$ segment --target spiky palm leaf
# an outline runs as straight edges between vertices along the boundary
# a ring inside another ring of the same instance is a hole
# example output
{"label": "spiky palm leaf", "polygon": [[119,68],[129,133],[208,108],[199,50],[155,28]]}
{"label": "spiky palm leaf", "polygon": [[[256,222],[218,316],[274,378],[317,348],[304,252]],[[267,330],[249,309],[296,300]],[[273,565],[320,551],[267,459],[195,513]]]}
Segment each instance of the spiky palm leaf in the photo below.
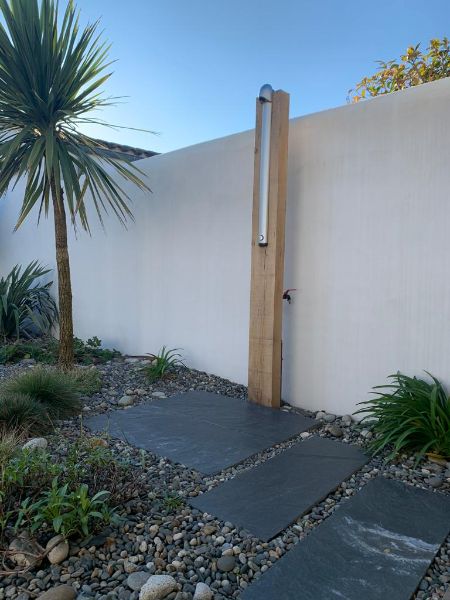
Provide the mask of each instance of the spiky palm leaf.
{"label": "spiky palm leaf", "polygon": [[71,0],[66,7],[62,20],[58,20],[58,5],[52,0],[0,0],[0,11],[3,21],[0,25],[0,196],[20,180],[25,179],[24,198],[16,228],[20,226],[34,207],[39,205],[39,215],[53,207],[58,285],[60,328],[59,363],[64,370],[73,367],[73,326],[70,266],[67,242],[67,212],[75,226],[78,218],[83,228],[89,230],[86,201],[89,196],[101,221],[103,212],[110,208],[123,223],[131,214],[127,204],[130,199],[117,179],[111,176],[109,166],[114,169],[120,181],[127,180],[144,190],[148,189],[135,166],[102,152],[102,143],[81,133],[78,127],[84,123],[103,123],[90,116],[92,112],[113,103],[101,93],[101,87],[109,77],[107,57],[109,46],[99,40],[96,23],[80,29],[77,13]]}
{"label": "spiky palm leaf", "polygon": [[36,204],[46,213],[49,209],[53,182],[58,199],[63,189],[65,205],[75,225],[77,216],[84,229],[89,229],[86,202],[88,191],[101,221],[103,212],[110,208],[123,223],[131,214],[126,202],[130,199],[121,185],[108,173],[108,166],[112,166],[121,177],[132,182],[142,189],[148,189],[135,166],[103,153],[101,142],[81,133],[78,127],[85,123],[104,123],[88,115],[93,111],[114,103],[99,91],[110,75],[107,57],[109,46],[100,41],[97,22],[80,30],[78,15],[71,0],[68,4],[61,21],[58,23],[58,6],[51,0],[23,0],[0,0],[0,9],[4,22],[0,27],[0,195],[6,192],[10,185],[25,177],[26,184],[23,203],[17,225],[19,227]]}

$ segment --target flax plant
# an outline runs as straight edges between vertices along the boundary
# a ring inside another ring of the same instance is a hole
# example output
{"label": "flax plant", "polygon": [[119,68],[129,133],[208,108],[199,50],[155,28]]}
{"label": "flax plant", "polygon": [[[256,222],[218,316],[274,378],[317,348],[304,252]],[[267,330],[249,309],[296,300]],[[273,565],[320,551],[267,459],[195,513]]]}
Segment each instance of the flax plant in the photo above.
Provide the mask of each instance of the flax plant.
{"label": "flax plant", "polygon": [[129,163],[105,153],[103,143],[79,131],[82,124],[106,124],[92,114],[116,101],[105,96],[102,89],[111,74],[108,58],[109,47],[98,32],[98,22],[82,27],[73,2],[69,1],[61,16],[54,0],[0,0],[0,166],[0,196],[19,181],[24,181],[24,195],[16,228],[20,227],[36,206],[40,215],[53,214],[58,282],[60,338],[59,363],[64,370],[73,366],[73,337],[72,290],[67,235],[68,220],[75,228],[78,223],[89,232],[88,204],[92,205],[101,222],[104,213],[110,210],[123,222],[132,216],[128,205],[130,199],[120,182],[127,180],[143,190],[148,190],[140,171]]}

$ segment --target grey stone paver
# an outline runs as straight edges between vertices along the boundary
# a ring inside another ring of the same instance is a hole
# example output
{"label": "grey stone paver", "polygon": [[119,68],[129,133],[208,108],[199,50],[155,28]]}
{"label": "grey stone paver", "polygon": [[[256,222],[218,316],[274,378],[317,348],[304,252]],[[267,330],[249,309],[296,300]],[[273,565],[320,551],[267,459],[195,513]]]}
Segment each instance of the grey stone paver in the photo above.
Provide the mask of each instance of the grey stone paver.
{"label": "grey stone paver", "polygon": [[112,436],[124,439],[135,446],[148,450],[206,474],[212,474],[234,465],[253,455],[315,426],[317,422],[301,415],[263,407],[238,399],[200,391],[192,391],[165,399],[159,399],[144,403],[125,410],[117,410],[85,419],[85,425],[94,431],[108,431]]}
{"label": "grey stone paver", "polygon": [[225,521],[229,521],[244,528],[257,537],[265,541],[270,540],[313,506],[318,503],[368,461],[368,457],[357,447],[320,437],[314,437],[293,446],[254,468],[237,475],[234,479],[223,482],[211,491],[189,500],[190,504],[199,509]]}
{"label": "grey stone paver", "polygon": [[243,600],[410,600],[433,559],[450,530],[450,499],[442,494],[420,489],[395,481],[380,476],[366,484],[364,488],[343,504],[322,524],[282,558],[240,596]]}

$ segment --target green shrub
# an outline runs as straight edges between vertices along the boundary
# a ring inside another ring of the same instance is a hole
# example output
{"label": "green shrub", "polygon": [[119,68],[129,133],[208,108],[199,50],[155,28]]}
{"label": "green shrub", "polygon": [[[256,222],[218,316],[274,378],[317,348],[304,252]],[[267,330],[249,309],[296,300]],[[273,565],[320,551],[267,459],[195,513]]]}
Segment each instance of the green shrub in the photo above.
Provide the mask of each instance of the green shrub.
{"label": "green shrub", "polygon": [[50,485],[52,480],[63,472],[62,466],[54,462],[51,456],[46,450],[40,449],[27,449],[16,449],[5,466],[2,474],[1,485],[2,489],[10,489],[16,487],[15,492],[17,496],[23,495],[32,497],[38,493],[45,487]]}
{"label": "green shrub", "polygon": [[16,363],[24,359],[33,359],[40,363],[49,364],[57,364],[58,342],[54,338],[48,337],[25,341],[20,340],[13,343],[7,343],[0,347],[0,364]]}
{"label": "green shrub", "polygon": [[102,347],[102,342],[98,337],[94,336],[85,342],[78,338],[74,337],[74,355],[76,363],[88,365],[98,363],[105,363],[113,359],[121,356],[121,353],[115,349],[111,350]]}
{"label": "green shrub", "polygon": [[[33,340],[18,340],[14,342],[9,342],[0,347],[0,364],[14,363],[24,359],[32,358],[41,363],[48,364],[56,364],[58,360],[59,341],[52,337],[48,336]],[[120,351],[101,348],[101,340],[94,336],[86,342],[78,338],[74,338],[74,352],[75,362],[85,365],[102,364],[108,361],[121,356]]]}
{"label": "green shrub", "polygon": [[152,382],[164,378],[177,367],[181,366],[185,366],[181,356],[177,351],[179,349],[168,349],[164,345],[157,355],[150,355],[151,361],[150,366],[145,368],[147,375]]}
{"label": "green shrub", "polygon": [[3,390],[0,394],[0,427],[10,431],[13,430],[23,430],[32,433],[42,433],[48,431],[51,426],[51,421],[45,407],[29,395],[21,393],[7,392],[6,394]]}
{"label": "green shrub", "polygon": [[[47,450],[15,448],[0,466],[0,536],[7,526],[14,526],[16,531],[26,528],[33,531],[61,533],[66,536],[77,535],[89,535],[93,527],[104,525],[117,518],[110,506],[110,501],[117,498],[120,502],[129,499],[135,491],[135,482],[129,475],[129,469],[119,464],[108,449],[103,447],[92,447],[92,440],[83,438],[69,447],[68,455],[57,462]],[[126,487],[131,492],[127,495],[118,494],[119,489],[123,492]],[[125,483],[126,479],[131,479],[131,488]],[[115,477],[116,469],[120,469],[120,477]]]}
{"label": "green shrub", "polygon": [[378,453],[386,448],[390,448],[389,459],[402,452],[407,451],[417,453],[417,462],[427,453],[450,457],[450,400],[443,386],[437,379],[430,375],[431,382],[397,373],[388,377],[393,381],[392,385],[378,386],[374,388],[378,397],[359,404],[366,405],[355,414],[366,414],[362,421],[370,421],[375,436],[369,447],[374,454]]}
{"label": "green shrub", "polygon": [[75,382],[71,376],[60,371],[41,368],[35,368],[25,373],[21,374],[5,383],[3,387],[3,393],[16,395],[23,395],[36,401],[45,409],[51,419],[59,419],[68,417],[79,413],[81,409],[80,397]]}
{"label": "green shrub", "polygon": [[16,265],[6,277],[0,278],[0,295],[1,299],[0,306],[0,338],[7,339],[23,337],[32,337],[50,331],[57,320],[57,311],[56,304],[50,293],[51,282],[43,284],[39,280],[51,271],[41,266],[37,261],[33,261],[22,270],[22,266]]}
{"label": "green shrub", "polygon": [[101,390],[102,386],[102,374],[94,367],[90,368],[80,368],[72,370],[68,375],[72,380],[78,392],[84,396],[91,396]]}

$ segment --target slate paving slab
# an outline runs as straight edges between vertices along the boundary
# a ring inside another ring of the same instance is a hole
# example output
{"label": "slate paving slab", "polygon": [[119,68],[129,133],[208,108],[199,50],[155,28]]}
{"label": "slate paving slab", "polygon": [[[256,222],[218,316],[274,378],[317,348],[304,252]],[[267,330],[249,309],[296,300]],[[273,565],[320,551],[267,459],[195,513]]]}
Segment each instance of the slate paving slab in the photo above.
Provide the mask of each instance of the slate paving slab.
{"label": "slate paving slab", "polygon": [[380,476],[366,484],[364,488],[343,504],[325,521],[304,540],[299,543],[241,595],[242,600],[375,600],[410,600],[450,530],[450,498],[442,494],[416,488],[397,481],[388,480]]}
{"label": "slate paving slab", "polygon": [[260,539],[266,541],[270,540],[287,527],[296,519],[318,503],[368,461],[368,457],[357,447],[320,437],[314,437],[295,445],[256,467],[220,484],[216,488],[188,501],[193,506],[225,521],[229,521],[246,529]]}
{"label": "slate paving slab", "polygon": [[137,447],[148,450],[206,474],[212,474],[234,465],[257,453],[318,425],[316,421],[298,414],[263,407],[238,399],[201,391],[192,391],[167,398],[150,401],[125,410],[118,410],[85,419],[85,425],[95,432],[108,431],[111,436],[123,439]]}

